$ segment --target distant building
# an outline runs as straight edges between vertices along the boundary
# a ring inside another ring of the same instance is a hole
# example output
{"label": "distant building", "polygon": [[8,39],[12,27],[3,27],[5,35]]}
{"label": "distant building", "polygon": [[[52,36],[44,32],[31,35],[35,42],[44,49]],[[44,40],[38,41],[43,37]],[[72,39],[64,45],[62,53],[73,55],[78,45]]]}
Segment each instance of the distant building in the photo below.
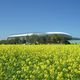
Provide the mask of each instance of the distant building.
{"label": "distant building", "polygon": [[28,36],[36,35],[39,36],[52,35],[59,35],[63,37],[71,39],[72,37],[70,34],[62,32],[48,32],[44,33],[30,33],[22,34],[12,35],[8,36],[8,40],[15,39],[16,38],[20,38],[22,41],[22,39],[26,39],[27,35]]}
{"label": "distant building", "polygon": [[75,40],[77,40],[76,43],[80,43],[79,39],[80,40],[79,38],[75,38],[70,35],[70,34],[62,32],[46,32],[44,33],[30,33],[22,34],[12,35],[8,36],[7,40],[8,39],[9,40],[19,38],[21,40],[27,40],[27,38],[33,35],[42,36],[44,36],[49,35],[47,36],[54,35],[59,35],[60,36],[68,39],[70,43],[75,43]]}

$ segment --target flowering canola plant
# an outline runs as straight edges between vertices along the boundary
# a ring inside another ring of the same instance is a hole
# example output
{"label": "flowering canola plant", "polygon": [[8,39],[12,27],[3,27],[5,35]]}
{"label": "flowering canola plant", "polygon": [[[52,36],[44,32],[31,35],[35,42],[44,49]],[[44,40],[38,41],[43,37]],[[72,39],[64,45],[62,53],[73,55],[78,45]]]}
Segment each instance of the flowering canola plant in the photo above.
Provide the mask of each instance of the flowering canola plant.
{"label": "flowering canola plant", "polygon": [[0,45],[0,80],[80,80],[80,45]]}

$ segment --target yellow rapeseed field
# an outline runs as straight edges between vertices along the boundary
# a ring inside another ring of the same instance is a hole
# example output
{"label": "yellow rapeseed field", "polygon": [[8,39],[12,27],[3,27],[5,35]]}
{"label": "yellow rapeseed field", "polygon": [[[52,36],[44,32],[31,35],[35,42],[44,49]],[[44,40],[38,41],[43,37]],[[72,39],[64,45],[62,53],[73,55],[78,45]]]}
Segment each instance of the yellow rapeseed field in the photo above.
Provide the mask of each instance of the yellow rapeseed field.
{"label": "yellow rapeseed field", "polygon": [[0,80],[80,80],[80,45],[0,45]]}

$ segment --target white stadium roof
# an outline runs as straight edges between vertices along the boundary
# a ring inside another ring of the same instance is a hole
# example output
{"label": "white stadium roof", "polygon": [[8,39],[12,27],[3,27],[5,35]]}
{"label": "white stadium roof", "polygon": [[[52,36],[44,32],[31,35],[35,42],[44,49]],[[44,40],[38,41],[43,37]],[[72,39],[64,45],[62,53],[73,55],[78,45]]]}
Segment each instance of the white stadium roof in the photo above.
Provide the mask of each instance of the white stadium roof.
{"label": "white stadium roof", "polygon": [[15,37],[26,36],[30,36],[34,34],[32,33],[25,33],[27,34],[23,34],[11,35],[7,37]]}
{"label": "white stadium roof", "polygon": [[29,33],[23,34],[11,35],[7,37],[21,37],[34,35],[40,35],[53,34],[57,34],[64,35],[72,37],[70,34],[63,32],[47,32],[43,33]]}
{"label": "white stadium roof", "polygon": [[70,34],[63,32],[46,32],[46,34],[61,34],[70,35]]}

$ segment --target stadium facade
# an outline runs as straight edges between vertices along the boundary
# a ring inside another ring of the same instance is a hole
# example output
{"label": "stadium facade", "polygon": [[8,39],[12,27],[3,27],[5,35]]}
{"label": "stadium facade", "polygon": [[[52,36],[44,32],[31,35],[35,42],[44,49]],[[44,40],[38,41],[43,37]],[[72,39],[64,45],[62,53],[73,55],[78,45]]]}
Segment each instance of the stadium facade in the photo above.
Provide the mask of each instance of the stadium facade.
{"label": "stadium facade", "polygon": [[8,36],[7,40],[8,39],[9,40],[19,38],[20,40],[24,40],[22,39],[27,40],[27,38],[33,35],[42,36],[44,36],[49,35],[47,36],[53,35],[57,35],[68,39],[70,43],[80,43],[80,38],[76,38],[71,36],[70,34],[63,32],[47,32],[43,33],[30,33],[22,34],[12,35]]}

